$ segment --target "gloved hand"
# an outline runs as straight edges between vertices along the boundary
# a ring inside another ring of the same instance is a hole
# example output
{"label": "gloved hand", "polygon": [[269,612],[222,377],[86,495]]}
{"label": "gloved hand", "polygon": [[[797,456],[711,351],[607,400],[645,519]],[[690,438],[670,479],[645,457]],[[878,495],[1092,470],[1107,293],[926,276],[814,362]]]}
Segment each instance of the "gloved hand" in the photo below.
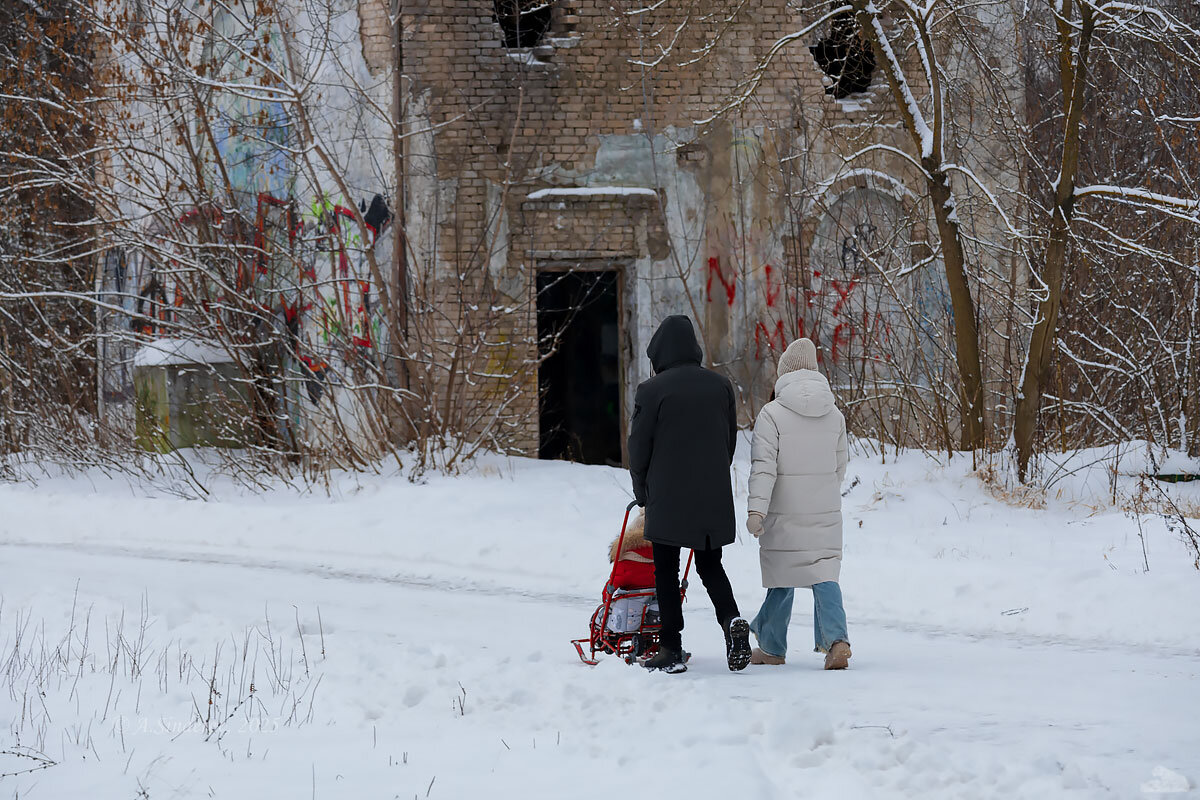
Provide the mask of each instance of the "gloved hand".
{"label": "gloved hand", "polygon": [[757,512],[749,512],[746,523],[746,528],[756,539],[760,537],[763,532],[763,525],[764,515]]}

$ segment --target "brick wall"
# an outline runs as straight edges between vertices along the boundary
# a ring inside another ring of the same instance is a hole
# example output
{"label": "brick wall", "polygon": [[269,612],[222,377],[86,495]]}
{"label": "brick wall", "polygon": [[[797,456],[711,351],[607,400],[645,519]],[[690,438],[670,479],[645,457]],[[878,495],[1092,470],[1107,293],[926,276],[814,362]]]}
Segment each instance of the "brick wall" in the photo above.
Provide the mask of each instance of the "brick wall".
{"label": "brick wall", "polygon": [[394,37],[391,22],[389,0],[359,0],[358,7],[363,56],[369,71],[374,75],[390,69],[394,58],[393,47]]}
{"label": "brick wall", "polygon": [[[836,191],[874,185],[871,172],[896,176],[921,190],[904,158],[883,153],[856,162],[857,176],[835,181],[847,156],[873,143],[911,150],[878,77],[872,89],[848,102],[834,101],[803,41],[778,54],[750,100],[711,123],[702,123],[744,90],[744,84],[779,36],[809,24],[782,0],[763,0],[743,9],[726,27],[682,17],[693,5],[668,3],[638,16],[621,18],[602,0],[556,0],[551,28],[538,49],[506,49],[488,0],[425,0],[404,5],[404,55],[413,95],[407,130],[428,137],[433,145],[410,162],[409,208],[424,208],[412,234],[420,269],[453,287],[446,296],[489,311],[442,314],[447,341],[464,325],[486,327],[492,335],[470,391],[495,397],[499,384],[516,380],[523,398],[511,404],[511,444],[528,452],[536,449],[536,372],[507,378],[488,372],[497,364],[536,360],[533,278],[539,262],[605,258],[625,264],[631,310],[627,392],[647,371],[638,361],[652,323],[667,313],[687,313],[698,319],[712,362],[721,364],[741,391],[747,422],[772,385],[778,330],[796,336],[798,308],[772,307],[772,274],[806,286],[812,275],[805,260],[816,218]],[[363,55],[373,70],[385,69],[391,56],[386,2],[361,0]],[[543,202],[527,199],[537,188],[635,185],[658,191],[658,199],[575,197]],[[439,356],[450,361],[459,353],[451,347]],[[724,18],[715,4],[707,21]]]}

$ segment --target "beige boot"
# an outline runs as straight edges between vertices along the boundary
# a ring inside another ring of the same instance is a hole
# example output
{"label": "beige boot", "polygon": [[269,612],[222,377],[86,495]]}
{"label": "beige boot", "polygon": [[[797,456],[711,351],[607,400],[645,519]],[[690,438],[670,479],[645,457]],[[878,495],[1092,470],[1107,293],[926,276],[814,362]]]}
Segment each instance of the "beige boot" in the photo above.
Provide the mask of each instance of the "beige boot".
{"label": "beige boot", "polygon": [[829,651],[826,655],[824,666],[824,670],[842,670],[848,668],[848,662],[852,654],[849,645],[843,641],[837,641],[831,647]]}
{"label": "beige boot", "polygon": [[751,659],[750,663],[756,665],[785,665],[785,657],[772,655],[764,652],[759,648],[754,648],[751,654]]}

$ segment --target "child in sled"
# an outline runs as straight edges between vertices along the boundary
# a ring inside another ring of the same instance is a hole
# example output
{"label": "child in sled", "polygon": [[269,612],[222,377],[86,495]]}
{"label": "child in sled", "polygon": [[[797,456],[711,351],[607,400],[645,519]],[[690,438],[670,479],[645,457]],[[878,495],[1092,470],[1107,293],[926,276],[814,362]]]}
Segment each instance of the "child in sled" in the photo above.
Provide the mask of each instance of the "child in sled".
{"label": "child in sled", "polygon": [[611,593],[613,600],[607,626],[609,630],[618,633],[637,632],[643,623],[643,614],[648,622],[657,624],[658,614],[657,600],[653,596],[655,581],[652,544],[644,538],[645,517],[644,510],[639,510],[638,516],[627,525],[623,541],[619,535],[610,545],[609,562],[615,565],[606,591]]}

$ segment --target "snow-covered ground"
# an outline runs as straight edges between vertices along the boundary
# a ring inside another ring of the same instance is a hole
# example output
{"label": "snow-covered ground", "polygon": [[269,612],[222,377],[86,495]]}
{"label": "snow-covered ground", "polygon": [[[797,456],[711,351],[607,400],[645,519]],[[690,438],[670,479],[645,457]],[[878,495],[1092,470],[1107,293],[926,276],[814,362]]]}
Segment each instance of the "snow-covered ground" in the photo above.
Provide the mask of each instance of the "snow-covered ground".
{"label": "snow-covered ground", "polygon": [[[400,476],[344,476],[331,497],[282,489],[254,496],[214,479],[210,502],[185,500],[95,475],[0,488],[0,798],[566,798],[580,796],[943,798],[1157,797],[1195,795],[1200,777],[1200,576],[1181,541],[1157,516],[1137,520],[1106,505],[1104,488],[1066,480],[1039,511],[993,497],[961,457],[944,466],[919,453],[859,456],[849,466],[843,582],[855,658],[845,673],[824,673],[812,647],[808,596],[799,593],[787,666],[727,672],[722,640],[698,580],[689,595],[685,644],[695,655],[685,676],[653,675],[610,659],[593,668],[581,665],[567,640],[584,634],[607,570],[605,554],[629,498],[628,475],[620,470],[488,457],[463,476],[413,485]],[[743,533],[725,557],[744,614],[751,615],[760,599],[755,543]],[[1200,486],[1171,487],[1183,502],[1200,503]],[[745,456],[733,476],[744,504]]]}

